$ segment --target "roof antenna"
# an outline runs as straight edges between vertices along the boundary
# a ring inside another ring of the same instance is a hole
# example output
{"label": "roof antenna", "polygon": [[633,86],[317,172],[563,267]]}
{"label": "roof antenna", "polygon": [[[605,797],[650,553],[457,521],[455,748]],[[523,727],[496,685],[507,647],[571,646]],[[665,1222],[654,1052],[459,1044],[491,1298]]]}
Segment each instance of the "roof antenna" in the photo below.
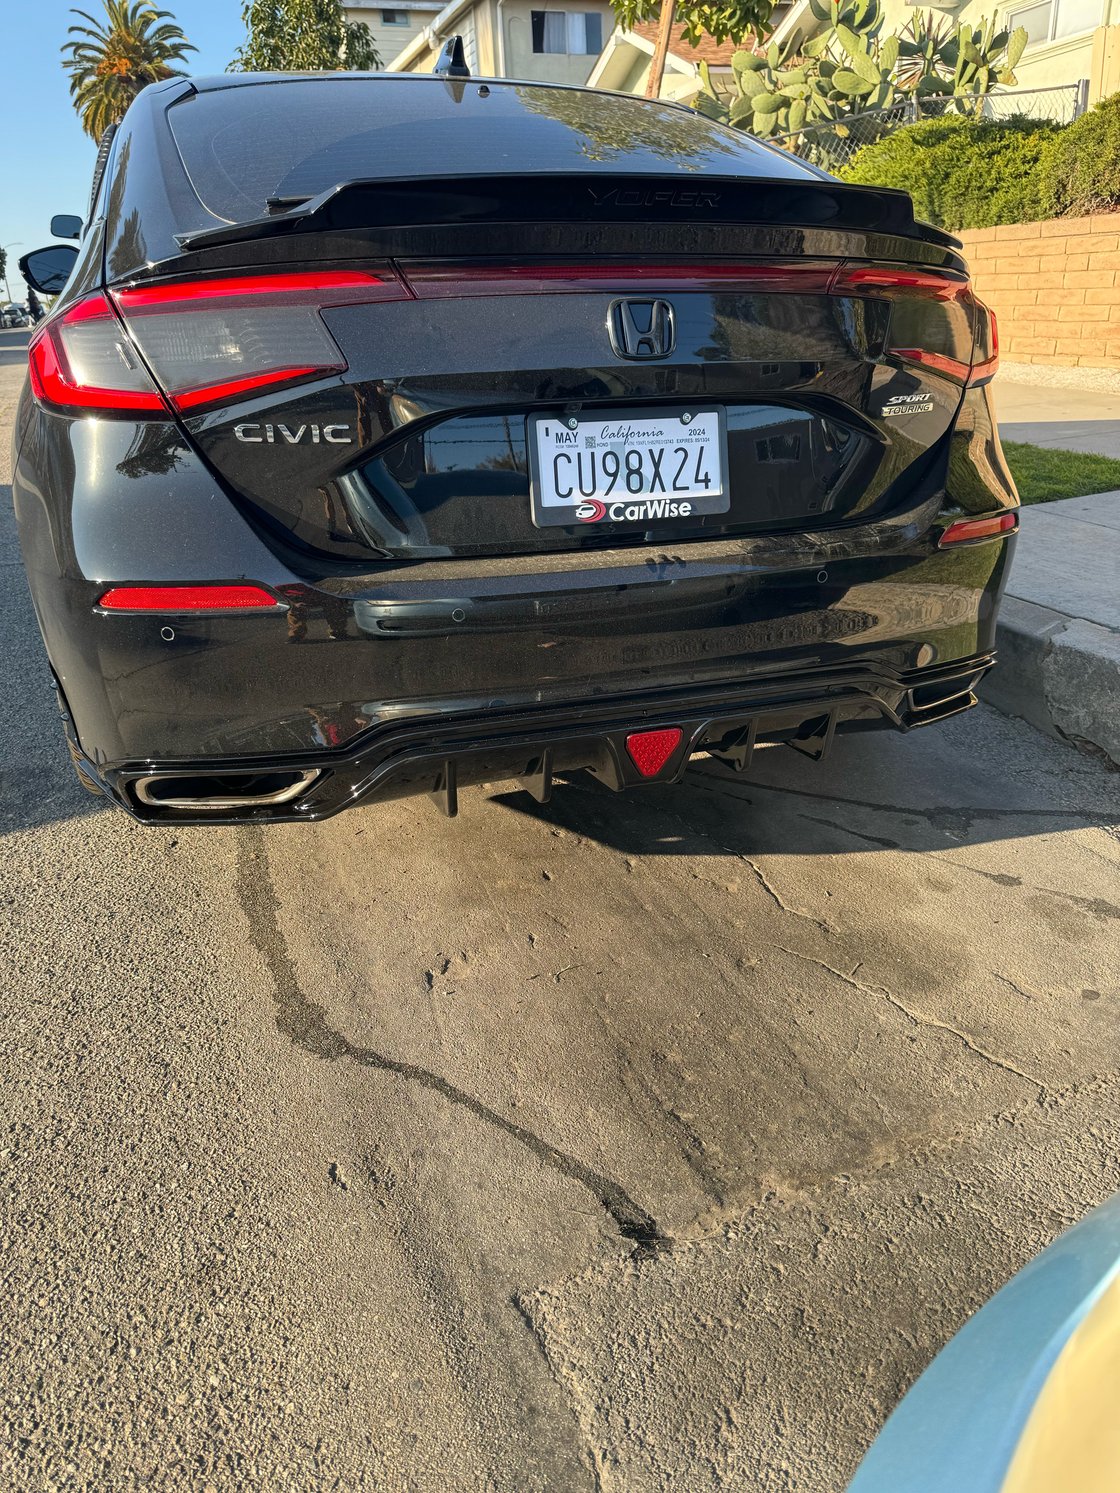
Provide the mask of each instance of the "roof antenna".
{"label": "roof antenna", "polygon": [[455,34],[447,39],[433,70],[434,75],[446,78],[470,79],[471,75],[465,57],[462,35]]}

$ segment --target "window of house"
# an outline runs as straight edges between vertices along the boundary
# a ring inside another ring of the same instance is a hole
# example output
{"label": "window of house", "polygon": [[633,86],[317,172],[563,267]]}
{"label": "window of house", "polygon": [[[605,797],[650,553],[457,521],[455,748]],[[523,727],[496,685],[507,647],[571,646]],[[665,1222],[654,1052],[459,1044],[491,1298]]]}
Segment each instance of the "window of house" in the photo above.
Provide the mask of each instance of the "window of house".
{"label": "window of house", "polygon": [[381,14],[381,24],[388,26],[407,26],[409,22],[409,14],[407,10],[399,9],[382,9]]}
{"label": "window of house", "polygon": [[1043,0],[1037,3],[1010,13],[1007,24],[1012,28],[1021,25],[1027,29],[1030,44],[1042,43],[1080,34],[1093,30],[1102,23],[1102,0]]}
{"label": "window of house", "polygon": [[602,16],[599,12],[531,11],[533,53],[583,55],[598,55],[602,50]]}

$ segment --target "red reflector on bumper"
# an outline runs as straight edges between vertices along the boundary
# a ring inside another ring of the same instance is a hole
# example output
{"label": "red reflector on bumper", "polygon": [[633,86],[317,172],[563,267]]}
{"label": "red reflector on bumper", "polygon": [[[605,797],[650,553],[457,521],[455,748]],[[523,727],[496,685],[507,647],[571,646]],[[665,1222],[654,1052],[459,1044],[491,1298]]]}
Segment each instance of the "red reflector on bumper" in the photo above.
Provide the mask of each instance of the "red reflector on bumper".
{"label": "red reflector on bumper", "polygon": [[641,775],[648,778],[658,775],[676,750],[682,740],[682,732],[679,727],[629,734],[626,739],[626,750]]}
{"label": "red reflector on bumper", "polygon": [[100,608],[109,610],[155,612],[276,610],[283,604],[267,590],[255,585],[115,587],[104,593],[97,604]]}
{"label": "red reflector on bumper", "polygon": [[938,542],[940,547],[996,537],[1014,531],[1018,525],[1018,514],[1012,510],[995,517],[971,520],[956,521],[948,526],[942,534]]}

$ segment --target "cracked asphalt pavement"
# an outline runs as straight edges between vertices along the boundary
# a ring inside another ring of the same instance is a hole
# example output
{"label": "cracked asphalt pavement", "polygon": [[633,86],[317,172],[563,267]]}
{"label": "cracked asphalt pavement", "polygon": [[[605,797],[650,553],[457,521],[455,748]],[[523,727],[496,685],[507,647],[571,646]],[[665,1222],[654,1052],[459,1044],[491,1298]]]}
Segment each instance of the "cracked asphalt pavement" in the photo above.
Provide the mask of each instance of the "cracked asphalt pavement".
{"label": "cracked asphalt pavement", "polygon": [[[0,1380],[2,1484],[18,1489],[594,1490],[840,1490],[898,1397],[972,1311],[1043,1245],[1120,1185],[1117,1035],[1120,1004],[1120,776],[984,708],[929,731],[842,741],[823,766],[781,749],[762,753],[750,777],[729,781],[698,765],[680,787],[620,797],[574,779],[544,808],[506,784],[468,793],[455,823],[415,801],[277,829],[144,830],[82,793],[71,774],[22,577],[7,491],[0,509],[1,715]],[[6,451],[19,367],[0,368],[0,450]]]}

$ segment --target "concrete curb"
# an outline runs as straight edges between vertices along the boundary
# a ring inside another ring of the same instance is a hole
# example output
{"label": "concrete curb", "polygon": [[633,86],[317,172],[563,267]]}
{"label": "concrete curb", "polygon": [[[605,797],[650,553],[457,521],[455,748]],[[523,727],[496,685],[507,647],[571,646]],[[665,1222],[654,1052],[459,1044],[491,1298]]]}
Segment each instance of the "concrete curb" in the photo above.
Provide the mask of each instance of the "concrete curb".
{"label": "concrete curb", "polygon": [[1113,763],[1120,766],[1120,632],[1011,596],[1004,596],[997,629],[998,663],[980,687],[981,698],[1006,714],[1021,717],[1047,733],[1106,756]]}

